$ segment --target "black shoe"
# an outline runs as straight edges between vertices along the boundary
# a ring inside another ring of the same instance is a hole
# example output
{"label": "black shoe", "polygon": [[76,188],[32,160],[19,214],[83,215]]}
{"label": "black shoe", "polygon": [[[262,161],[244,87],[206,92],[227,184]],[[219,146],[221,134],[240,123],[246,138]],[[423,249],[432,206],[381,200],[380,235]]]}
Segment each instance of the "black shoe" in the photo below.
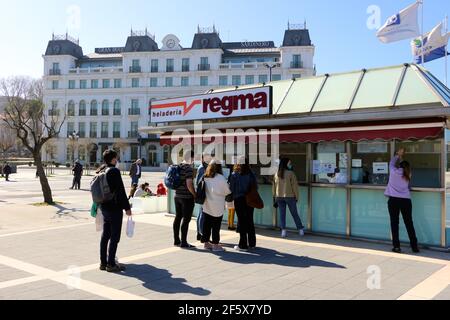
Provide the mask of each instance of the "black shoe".
{"label": "black shoe", "polygon": [[106,271],[110,273],[118,273],[122,272],[126,270],[125,266],[118,264],[117,264],[113,266],[108,266],[106,267]]}
{"label": "black shoe", "polygon": [[202,235],[198,233],[197,236],[197,241],[201,241],[202,237]]}
{"label": "black shoe", "polygon": [[415,253],[420,253],[420,251],[418,247],[412,247],[412,251]]}
{"label": "black shoe", "polygon": [[394,248],[391,250],[395,253],[402,253],[402,252],[401,248]]}
{"label": "black shoe", "polygon": [[181,241],[179,242],[180,241],[175,241],[174,244],[175,247],[180,247],[181,245]]}
{"label": "black shoe", "polygon": [[107,267],[107,265],[101,264],[99,268],[101,272],[102,271],[106,271]]}
{"label": "black shoe", "polygon": [[187,243],[184,244],[180,244],[182,245],[180,247],[184,249],[192,249],[196,247]]}
{"label": "black shoe", "polygon": [[232,231],[236,231],[236,228],[234,227],[228,227],[228,230]]}

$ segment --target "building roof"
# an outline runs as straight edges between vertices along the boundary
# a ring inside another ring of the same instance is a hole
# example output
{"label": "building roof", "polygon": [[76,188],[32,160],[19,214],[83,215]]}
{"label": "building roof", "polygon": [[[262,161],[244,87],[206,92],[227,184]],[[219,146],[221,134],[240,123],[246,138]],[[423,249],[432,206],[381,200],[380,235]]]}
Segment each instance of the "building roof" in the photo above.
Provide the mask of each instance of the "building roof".
{"label": "building roof", "polygon": [[310,46],[312,45],[310,37],[309,30],[307,29],[290,29],[285,31],[285,33],[283,43],[283,47],[296,46]]}
{"label": "building roof", "polygon": [[270,53],[268,54],[280,53],[280,49],[278,48],[250,48],[246,49],[228,49],[224,52],[227,54],[265,54]]}

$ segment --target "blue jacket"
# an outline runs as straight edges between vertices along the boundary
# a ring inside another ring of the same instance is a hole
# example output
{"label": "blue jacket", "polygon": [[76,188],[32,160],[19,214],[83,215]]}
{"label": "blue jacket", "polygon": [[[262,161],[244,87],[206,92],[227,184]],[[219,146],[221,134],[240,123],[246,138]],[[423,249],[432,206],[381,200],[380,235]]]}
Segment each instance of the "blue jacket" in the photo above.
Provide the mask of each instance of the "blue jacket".
{"label": "blue jacket", "polygon": [[238,173],[233,172],[230,178],[230,188],[232,192],[234,200],[246,196],[250,189],[251,184],[254,183],[256,184],[256,179],[255,175],[251,172],[250,174],[246,175],[242,175]]}
{"label": "blue jacket", "polygon": [[207,165],[203,163],[203,164],[200,165],[197,171],[197,173],[196,177],[195,182],[197,186],[197,188],[200,181],[201,181],[206,172]]}

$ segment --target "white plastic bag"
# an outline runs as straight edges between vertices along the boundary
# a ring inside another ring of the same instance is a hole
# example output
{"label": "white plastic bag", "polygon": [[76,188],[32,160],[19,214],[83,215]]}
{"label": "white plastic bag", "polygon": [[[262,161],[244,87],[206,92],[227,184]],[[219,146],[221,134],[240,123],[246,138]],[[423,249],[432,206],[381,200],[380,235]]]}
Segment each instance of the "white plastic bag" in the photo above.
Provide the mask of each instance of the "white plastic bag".
{"label": "white plastic bag", "polygon": [[103,231],[104,223],[104,218],[102,213],[101,210],[97,210],[96,221],[95,220],[96,226],[96,230],[97,232],[101,232]]}
{"label": "white plastic bag", "polygon": [[127,232],[126,230],[127,235],[129,238],[133,238],[135,230],[135,222],[134,222],[132,217],[128,217],[127,228]]}

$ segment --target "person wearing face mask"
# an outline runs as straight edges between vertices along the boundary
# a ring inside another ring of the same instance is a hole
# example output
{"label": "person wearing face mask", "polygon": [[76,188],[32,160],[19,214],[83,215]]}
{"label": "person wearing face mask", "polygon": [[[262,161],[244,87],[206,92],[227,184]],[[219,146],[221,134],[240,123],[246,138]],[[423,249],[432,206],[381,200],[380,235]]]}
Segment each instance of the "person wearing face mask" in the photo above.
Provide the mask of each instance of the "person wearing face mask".
{"label": "person wearing face mask", "polygon": [[273,182],[273,190],[274,200],[279,209],[281,220],[282,237],[287,238],[286,221],[286,211],[288,206],[294,220],[300,236],[304,237],[304,227],[298,213],[297,205],[299,198],[299,190],[297,178],[293,170],[293,165],[289,158],[281,158],[278,172],[275,174]]}

